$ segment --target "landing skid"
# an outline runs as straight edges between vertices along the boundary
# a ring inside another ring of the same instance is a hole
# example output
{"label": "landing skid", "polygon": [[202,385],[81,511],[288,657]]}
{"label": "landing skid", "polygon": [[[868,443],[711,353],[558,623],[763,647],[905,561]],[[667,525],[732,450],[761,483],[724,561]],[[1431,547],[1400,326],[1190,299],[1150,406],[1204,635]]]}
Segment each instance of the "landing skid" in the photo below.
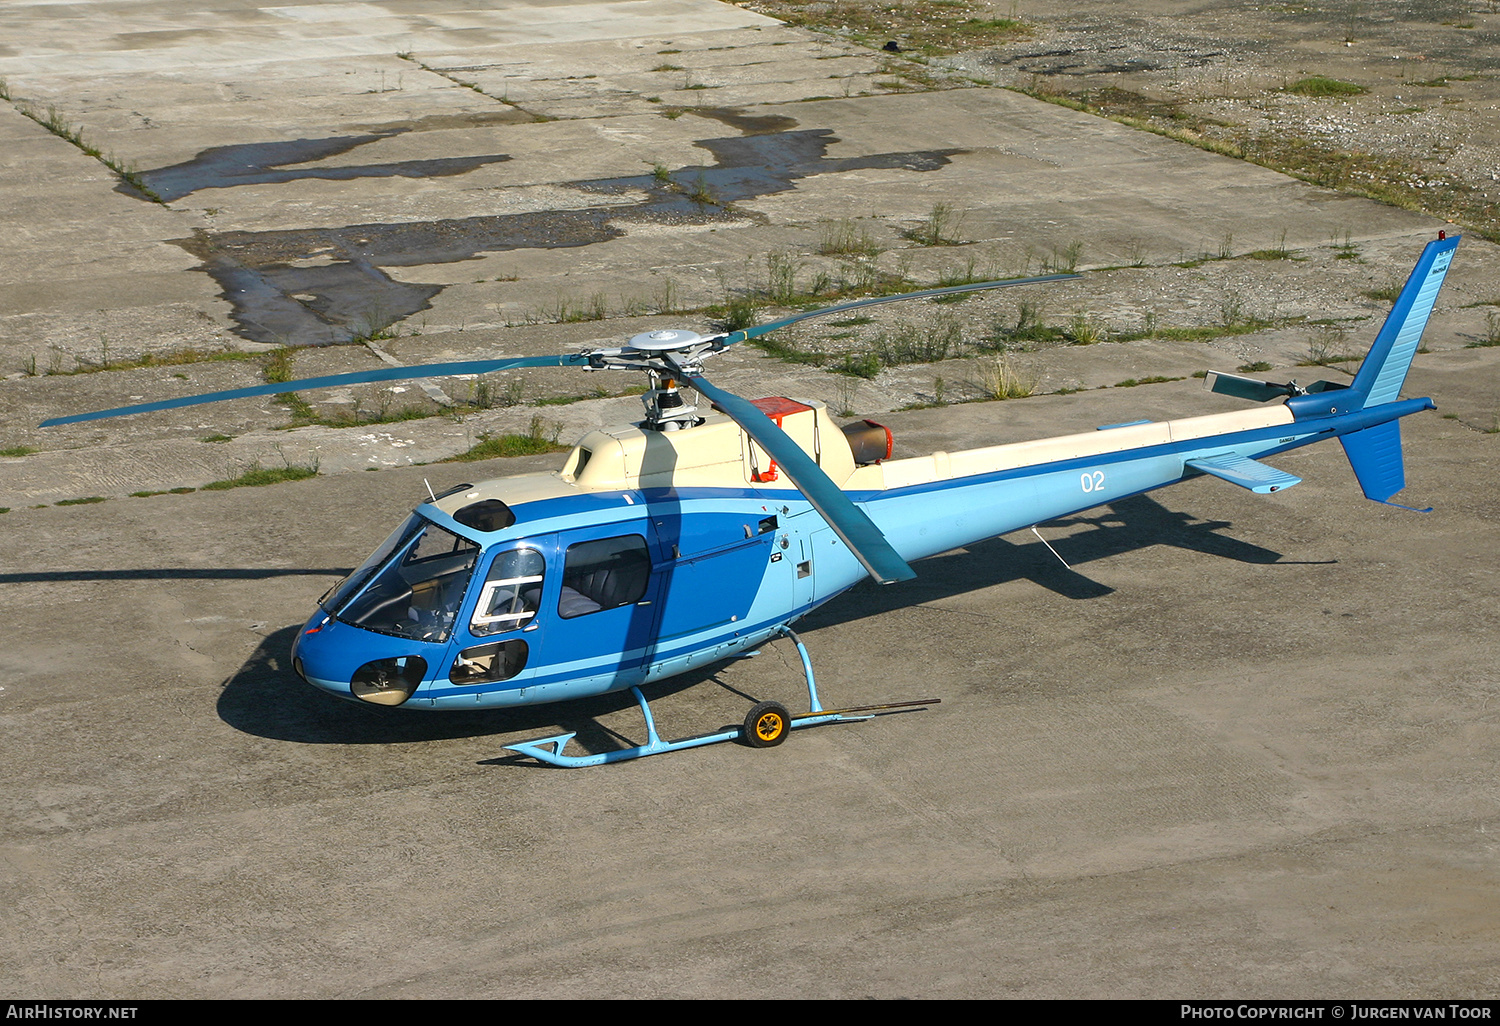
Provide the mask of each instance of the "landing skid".
{"label": "landing skid", "polygon": [[647,744],[586,756],[564,756],[563,751],[576,732],[506,745],[507,749],[532,757],[545,764],[565,768],[583,768],[741,739],[755,747],[771,747],[781,743],[787,731],[836,722],[851,722],[872,719],[876,712],[937,704],[941,699],[926,699],[838,710],[824,710],[819,702],[810,658],[800,638],[789,628],[783,627],[780,632],[794,642],[801,659],[809,695],[809,712],[793,715],[778,703],[765,701],[753,707],[742,726],[673,741],[661,741],[648,703],[638,686],[631,687],[644,717],[648,738]]}

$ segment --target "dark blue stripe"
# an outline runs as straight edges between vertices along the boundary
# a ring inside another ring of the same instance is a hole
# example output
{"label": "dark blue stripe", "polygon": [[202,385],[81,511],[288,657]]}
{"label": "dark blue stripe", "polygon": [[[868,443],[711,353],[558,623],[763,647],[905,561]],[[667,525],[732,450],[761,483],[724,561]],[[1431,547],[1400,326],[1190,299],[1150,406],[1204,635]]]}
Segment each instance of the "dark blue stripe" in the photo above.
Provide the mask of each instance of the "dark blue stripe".
{"label": "dark blue stripe", "polygon": [[[806,604],[786,614],[766,619],[753,626],[736,625],[737,630],[692,643],[682,644],[664,652],[656,651],[640,665],[648,669],[652,665],[749,636],[753,636],[766,629],[792,623],[835,596],[830,595],[815,602]],[[519,682],[508,681],[486,686],[467,686],[428,690],[420,697],[441,698],[456,694],[489,694],[497,692],[518,690],[587,677],[604,675],[620,669],[619,665],[601,664],[597,667],[578,672],[556,673],[535,676]],[[443,678],[433,679],[434,684]]]}

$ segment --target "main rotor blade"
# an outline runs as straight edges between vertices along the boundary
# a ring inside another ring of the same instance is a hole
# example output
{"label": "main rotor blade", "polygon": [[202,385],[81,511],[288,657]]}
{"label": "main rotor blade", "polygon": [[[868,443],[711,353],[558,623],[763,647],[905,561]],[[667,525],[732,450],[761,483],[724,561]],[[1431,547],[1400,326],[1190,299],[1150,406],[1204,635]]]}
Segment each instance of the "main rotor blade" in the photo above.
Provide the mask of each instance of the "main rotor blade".
{"label": "main rotor blade", "polygon": [[487,373],[491,371],[517,367],[566,366],[588,364],[588,354],[561,355],[428,364],[405,367],[386,367],[374,370],[311,378],[196,395],[44,420],[39,426],[46,427],[183,407],[227,400],[365,383]]}
{"label": "main rotor blade", "polygon": [[856,506],[799,445],[750,401],[715,386],[701,376],[689,374],[686,379],[736,422],[770,455],[877,582],[887,584],[914,578],[915,573],[865,513]]}
{"label": "main rotor blade", "polygon": [[995,281],[933,289],[895,295],[870,298],[800,313],[778,321],[732,332],[725,338],[723,345],[758,337],[810,318],[883,304],[901,301],[992,289],[1076,279],[1082,275],[1069,273]]}
{"label": "main rotor blade", "polygon": [[1210,391],[1259,402],[1265,402],[1283,396],[1289,396],[1293,392],[1289,385],[1270,382],[1229,373],[1210,371],[1207,376],[1207,385]]}

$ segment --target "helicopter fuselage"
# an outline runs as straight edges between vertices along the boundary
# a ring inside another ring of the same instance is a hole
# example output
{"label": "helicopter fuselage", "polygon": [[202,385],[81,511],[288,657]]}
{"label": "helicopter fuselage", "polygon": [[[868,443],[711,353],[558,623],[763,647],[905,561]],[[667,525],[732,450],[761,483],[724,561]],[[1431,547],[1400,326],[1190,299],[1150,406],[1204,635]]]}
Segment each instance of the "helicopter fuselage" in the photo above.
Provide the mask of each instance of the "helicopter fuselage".
{"label": "helicopter fuselage", "polygon": [[[422,505],[371,560],[333,589],[300,633],[293,652],[296,669],[309,683],[344,698],[434,711],[537,704],[601,694],[681,674],[754,648],[867,576],[856,557],[758,446],[730,419],[712,414],[696,426],[668,433],[637,427],[589,433],[556,474],[527,475],[463,487]],[[1273,492],[1298,481],[1253,459],[1395,419],[1431,405],[1428,400],[1393,402],[1378,409],[1299,419],[1288,404],[1172,421],[1105,426],[1093,432],[864,465],[821,405],[762,399],[761,406],[862,507],[904,559],[915,560],[1209,472],[1259,492]]]}

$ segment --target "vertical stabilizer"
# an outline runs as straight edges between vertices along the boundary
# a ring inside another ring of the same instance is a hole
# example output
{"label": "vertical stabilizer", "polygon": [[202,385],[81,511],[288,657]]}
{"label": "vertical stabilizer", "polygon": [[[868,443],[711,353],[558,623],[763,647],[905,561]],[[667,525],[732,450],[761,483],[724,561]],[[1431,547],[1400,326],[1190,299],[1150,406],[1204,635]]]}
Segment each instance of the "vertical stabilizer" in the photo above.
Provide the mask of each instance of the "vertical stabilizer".
{"label": "vertical stabilizer", "polygon": [[1399,422],[1394,420],[1340,437],[1340,441],[1355,473],[1364,495],[1371,500],[1384,503],[1405,487],[1404,467]]}
{"label": "vertical stabilizer", "polygon": [[1461,236],[1434,240],[1427,245],[1359,369],[1350,390],[1363,396],[1363,407],[1396,401],[1417,348]]}

